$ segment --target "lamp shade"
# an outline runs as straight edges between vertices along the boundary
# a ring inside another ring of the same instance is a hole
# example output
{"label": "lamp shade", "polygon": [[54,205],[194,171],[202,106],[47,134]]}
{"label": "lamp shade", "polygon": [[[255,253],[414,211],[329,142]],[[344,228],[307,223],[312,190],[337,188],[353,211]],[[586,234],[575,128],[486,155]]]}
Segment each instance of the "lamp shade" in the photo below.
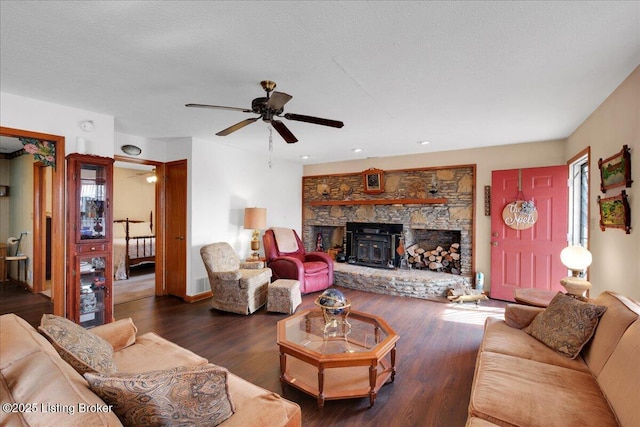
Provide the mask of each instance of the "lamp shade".
{"label": "lamp shade", "polygon": [[570,246],[565,248],[561,251],[560,256],[561,261],[569,270],[576,271],[583,271],[592,264],[592,255],[585,247],[579,246]]}
{"label": "lamp shade", "polygon": [[244,215],[244,228],[247,229],[257,230],[266,228],[266,208],[260,208],[254,207],[252,208],[245,208]]}

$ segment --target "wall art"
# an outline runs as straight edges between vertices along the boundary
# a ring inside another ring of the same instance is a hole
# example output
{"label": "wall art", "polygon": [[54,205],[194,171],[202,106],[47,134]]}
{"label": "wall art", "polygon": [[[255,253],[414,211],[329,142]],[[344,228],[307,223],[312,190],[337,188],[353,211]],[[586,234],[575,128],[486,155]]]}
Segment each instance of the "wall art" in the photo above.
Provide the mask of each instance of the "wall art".
{"label": "wall art", "polygon": [[600,213],[600,227],[603,232],[607,228],[617,228],[625,230],[626,234],[630,234],[631,228],[631,218],[630,207],[625,190],[623,190],[620,195],[607,198],[602,198],[598,195],[598,202]]}
{"label": "wall art", "polygon": [[604,193],[607,189],[621,186],[630,187],[632,183],[631,174],[631,163],[630,150],[627,145],[623,145],[622,150],[614,155],[603,160],[601,157],[598,161],[598,166],[600,170],[601,182],[601,191]]}
{"label": "wall art", "polygon": [[364,182],[364,192],[368,194],[378,194],[384,192],[384,171],[377,169],[372,168],[363,172]]}

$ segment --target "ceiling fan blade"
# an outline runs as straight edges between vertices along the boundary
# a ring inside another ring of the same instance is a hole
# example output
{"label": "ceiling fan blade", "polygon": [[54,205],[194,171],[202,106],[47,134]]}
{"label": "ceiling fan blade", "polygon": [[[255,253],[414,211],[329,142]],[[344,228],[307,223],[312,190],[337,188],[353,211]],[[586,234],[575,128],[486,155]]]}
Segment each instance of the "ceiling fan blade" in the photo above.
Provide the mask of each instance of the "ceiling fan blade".
{"label": "ceiling fan blade", "polygon": [[252,118],[244,120],[229,127],[217,133],[216,134],[216,135],[221,136],[226,136],[258,120],[261,117],[254,117],[256,118]]}
{"label": "ceiling fan blade", "polygon": [[267,103],[267,107],[273,110],[278,110],[282,109],[285,104],[293,97],[285,93],[279,92],[272,92],[270,97]]}
{"label": "ceiling fan blade", "polygon": [[220,109],[236,111],[245,112],[249,113],[253,111],[252,110],[244,108],[235,107],[219,106],[215,105],[201,104],[190,103],[184,105],[187,107],[205,108],[212,109]]}
{"label": "ceiling fan blade", "polygon": [[316,117],[297,114],[287,113],[283,116],[289,120],[300,121],[315,124],[333,127],[337,128],[341,128],[345,125],[342,121],[338,121],[334,120],[320,118]]}
{"label": "ceiling fan blade", "polygon": [[291,132],[282,121],[271,119],[271,123],[273,127],[282,137],[287,143],[294,143],[298,141],[298,140]]}

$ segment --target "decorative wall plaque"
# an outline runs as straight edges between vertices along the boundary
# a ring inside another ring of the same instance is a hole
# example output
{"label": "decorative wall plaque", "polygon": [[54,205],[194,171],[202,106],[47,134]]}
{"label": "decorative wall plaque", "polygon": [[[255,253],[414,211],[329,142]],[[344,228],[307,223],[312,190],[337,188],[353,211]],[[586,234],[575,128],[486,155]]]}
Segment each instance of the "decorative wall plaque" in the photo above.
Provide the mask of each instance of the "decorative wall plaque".
{"label": "decorative wall plaque", "polygon": [[507,204],[503,210],[502,217],[505,224],[512,229],[521,230],[531,228],[536,222],[538,218],[537,210],[534,204],[533,200],[529,201],[517,200]]}

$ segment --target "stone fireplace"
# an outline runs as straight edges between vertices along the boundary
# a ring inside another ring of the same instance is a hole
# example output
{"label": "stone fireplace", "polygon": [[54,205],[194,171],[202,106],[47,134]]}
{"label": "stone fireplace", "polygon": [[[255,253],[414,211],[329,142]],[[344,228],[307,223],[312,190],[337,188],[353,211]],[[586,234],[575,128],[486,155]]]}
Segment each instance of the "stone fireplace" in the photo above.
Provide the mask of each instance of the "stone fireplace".
{"label": "stone fireplace", "polygon": [[[303,217],[302,238],[306,251],[313,251],[317,248],[319,234],[323,250],[335,256],[338,251],[345,257],[336,260],[351,265],[392,270],[400,266],[400,257],[396,251],[401,237],[405,238],[404,247],[423,253],[442,247],[444,259],[451,256],[451,246],[455,245],[453,258],[460,258],[453,263],[436,261],[444,265],[432,271],[440,273],[452,273],[469,278],[473,276],[473,232],[475,165],[464,165],[451,167],[384,171],[384,192],[380,194],[368,194],[363,191],[363,177],[361,173],[303,177]],[[418,274],[426,274],[429,269],[422,263],[415,262],[411,269]],[[322,193],[318,189],[320,184],[323,189]]]}

